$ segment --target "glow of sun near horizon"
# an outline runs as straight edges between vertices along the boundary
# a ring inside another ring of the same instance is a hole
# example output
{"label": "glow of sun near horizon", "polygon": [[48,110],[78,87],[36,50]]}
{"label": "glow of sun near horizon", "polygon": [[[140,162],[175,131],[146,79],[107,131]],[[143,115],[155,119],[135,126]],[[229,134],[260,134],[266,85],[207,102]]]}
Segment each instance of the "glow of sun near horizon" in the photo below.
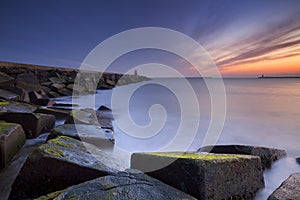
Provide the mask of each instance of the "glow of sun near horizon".
{"label": "glow of sun near horizon", "polygon": [[[300,76],[300,0],[285,0],[226,0],[222,1],[200,0],[194,0],[184,1],[180,0],[164,1],[159,0],[143,1],[136,0],[128,1],[95,1],[91,2],[79,1],[72,3],[68,1],[54,1],[48,0],[42,1],[28,0],[26,1],[1,1],[0,6],[0,25],[2,29],[0,36],[0,61],[7,61],[51,66],[79,68],[83,60],[94,47],[111,36],[130,29],[144,27],[159,27],[171,29],[183,33],[197,41],[209,54],[212,60],[224,76],[242,76],[275,75]],[[150,54],[148,50],[145,54],[142,53],[117,62],[111,67],[111,72],[123,73],[129,71],[132,67],[137,65],[173,59],[172,55],[164,55]],[[168,62],[174,69],[183,71],[188,76],[199,76],[188,64],[175,61]],[[150,74],[156,70],[151,67],[144,71]],[[160,74],[161,77],[169,74]]]}

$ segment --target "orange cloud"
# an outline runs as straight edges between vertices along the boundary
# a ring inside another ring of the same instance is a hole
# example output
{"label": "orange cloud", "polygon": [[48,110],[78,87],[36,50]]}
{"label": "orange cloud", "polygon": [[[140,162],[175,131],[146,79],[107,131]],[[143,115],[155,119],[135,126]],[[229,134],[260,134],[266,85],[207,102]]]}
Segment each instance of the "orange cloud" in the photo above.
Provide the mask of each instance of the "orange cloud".
{"label": "orange cloud", "polygon": [[288,57],[279,59],[271,60],[265,60],[257,62],[230,66],[231,67],[221,68],[220,70],[223,75],[254,75],[258,76],[262,74],[269,75],[300,75],[300,56],[298,55],[299,56]]}

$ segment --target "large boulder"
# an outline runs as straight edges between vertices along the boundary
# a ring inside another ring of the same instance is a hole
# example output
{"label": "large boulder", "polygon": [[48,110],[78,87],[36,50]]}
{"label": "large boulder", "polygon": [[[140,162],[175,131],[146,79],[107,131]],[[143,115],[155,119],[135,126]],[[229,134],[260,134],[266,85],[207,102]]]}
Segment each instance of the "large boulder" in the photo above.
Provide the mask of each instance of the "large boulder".
{"label": "large boulder", "polygon": [[260,158],[255,156],[243,155],[219,154],[195,153],[175,153],[163,152],[161,153],[134,153],[131,158],[131,168],[144,171],[149,175],[165,183],[191,195],[199,199],[247,199],[252,198],[257,191],[264,186],[263,172],[261,167]]}
{"label": "large boulder", "polygon": [[40,86],[39,79],[32,73],[28,73],[24,74],[21,74],[17,76],[16,81],[16,86],[23,89],[28,92],[33,91],[37,91],[41,89],[41,84]]}
{"label": "large boulder", "polygon": [[30,113],[34,112],[37,108],[36,106],[30,104],[18,102],[10,101],[2,101],[4,102],[0,102],[0,112],[11,112],[26,113]]}
{"label": "large boulder", "polygon": [[300,172],[293,174],[280,185],[268,198],[268,200],[299,200],[300,198]]}
{"label": "large boulder", "polygon": [[77,124],[96,125],[100,126],[99,125],[103,128],[112,130],[113,131],[112,119],[102,115],[101,112],[102,111],[96,111],[92,109],[88,108],[85,109],[77,110],[72,110],[70,114],[66,119],[65,124],[71,124],[75,123]]}
{"label": "large boulder", "polygon": [[92,144],[100,148],[109,148],[113,147],[115,141],[113,135],[112,131],[108,129],[103,129],[99,126],[91,125],[75,124],[65,124],[57,127],[50,133],[47,139],[48,140],[55,138],[59,136],[65,136],[69,137]]}
{"label": "large boulder", "polygon": [[21,124],[25,132],[27,138],[34,138],[38,136],[42,133],[52,130],[55,124],[55,116],[46,114],[34,113],[25,113],[11,112],[8,112],[4,113],[0,113],[0,120],[3,120],[8,122]]}
{"label": "large boulder", "polygon": [[40,146],[29,156],[13,184],[9,199],[27,199],[34,198],[56,191],[64,189],[69,186],[77,184],[100,177],[117,173],[118,171],[123,169],[118,160],[113,158],[108,154],[92,145],[86,144],[85,145],[80,141],[64,136],[62,136],[55,139],[49,140],[47,143]]}
{"label": "large boulder", "polygon": [[195,198],[163,183],[144,174],[140,173],[134,173],[122,172],[117,174],[103,177],[77,185],[73,186],[61,191],[55,192],[36,199],[43,200],[58,199],[62,200],[75,199],[88,200],[92,199],[113,200],[151,199],[154,200],[180,200],[184,199],[186,200],[195,199]]}
{"label": "large boulder", "polygon": [[250,155],[259,156],[261,159],[263,169],[268,168],[270,168],[275,161],[287,155],[286,151],[281,149],[262,147],[253,146],[241,145],[217,145],[215,146],[208,146],[200,148],[199,151],[202,152],[218,153],[225,154],[237,154]]}
{"label": "large boulder", "polygon": [[0,169],[5,168],[15,155],[25,143],[26,139],[23,129],[21,125],[12,123],[2,122],[0,120]]}

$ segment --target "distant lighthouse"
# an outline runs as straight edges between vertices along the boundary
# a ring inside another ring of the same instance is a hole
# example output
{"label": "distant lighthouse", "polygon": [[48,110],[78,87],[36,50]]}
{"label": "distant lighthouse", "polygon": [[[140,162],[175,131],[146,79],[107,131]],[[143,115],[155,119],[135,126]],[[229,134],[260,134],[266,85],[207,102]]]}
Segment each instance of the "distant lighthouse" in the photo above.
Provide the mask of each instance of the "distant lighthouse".
{"label": "distant lighthouse", "polygon": [[137,76],[138,74],[137,70],[134,70],[134,75]]}

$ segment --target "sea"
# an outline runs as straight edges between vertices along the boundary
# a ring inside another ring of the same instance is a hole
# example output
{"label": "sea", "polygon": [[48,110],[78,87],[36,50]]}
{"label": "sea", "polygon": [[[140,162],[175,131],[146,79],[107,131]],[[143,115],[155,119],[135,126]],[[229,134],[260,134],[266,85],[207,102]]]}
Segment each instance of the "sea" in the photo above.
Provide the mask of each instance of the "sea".
{"label": "sea", "polygon": [[[257,200],[266,199],[291,173],[300,172],[300,163],[297,163],[295,158],[300,157],[300,78],[232,78],[218,79],[210,78],[206,79],[198,78],[154,78],[148,81],[116,87],[112,90],[98,90],[95,95],[89,95],[73,97],[64,97],[55,99],[58,103],[73,104],[75,109],[90,107],[96,109],[103,105],[112,108],[114,119],[115,154],[119,154],[121,159],[129,166],[130,154],[134,152],[175,151],[196,151],[201,147],[207,145],[238,144],[260,146],[283,149],[287,151],[288,156],[274,163],[272,168],[264,170],[265,187],[258,192],[255,198]],[[27,142],[28,148],[43,140],[46,136]],[[18,160],[14,161],[13,166],[18,166],[22,159],[22,153]],[[7,169],[7,177],[15,170]],[[0,178],[5,177],[5,171],[0,174]],[[58,121],[58,125],[64,121]]]}

